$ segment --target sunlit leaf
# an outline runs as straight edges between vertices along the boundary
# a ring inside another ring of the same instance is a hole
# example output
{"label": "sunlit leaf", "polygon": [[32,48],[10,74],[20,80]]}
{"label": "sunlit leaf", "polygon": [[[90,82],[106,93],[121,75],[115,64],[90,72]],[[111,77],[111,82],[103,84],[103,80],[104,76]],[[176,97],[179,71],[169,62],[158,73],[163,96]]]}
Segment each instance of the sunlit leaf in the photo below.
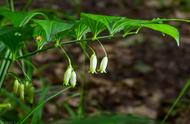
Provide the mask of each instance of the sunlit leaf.
{"label": "sunlit leaf", "polygon": [[58,33],[65,31],[69,29],[72,29],[70,28],[74,25],[73,24],[69,24],[69,23],[62,22],[51,20],[34,20],[34,22],[38,24],[42,27],[46,34],[46,39],[49,41],[53,38],[51,37]]}
{"label": "sunlit leaf", "polygon": [[159,31],[172,37],[176,40],[178,47],[179,45],[179,33],[178,29],[177,29],[174,27],[170,25],[164,24],[144,24],[141,26],[145,27],[158,31]]}

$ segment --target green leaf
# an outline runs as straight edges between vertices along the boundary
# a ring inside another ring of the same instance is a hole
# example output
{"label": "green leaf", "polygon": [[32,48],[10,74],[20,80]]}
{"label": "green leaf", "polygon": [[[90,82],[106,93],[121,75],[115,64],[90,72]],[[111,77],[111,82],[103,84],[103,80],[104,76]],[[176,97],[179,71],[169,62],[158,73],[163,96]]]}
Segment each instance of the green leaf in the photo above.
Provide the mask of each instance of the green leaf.
{"label": "green leaf", "polygon": [[0,42],[3,42],[5,46],[9,48],[14,55],[24,44],[24,41],[31,39],[33,37],[29,34],[31,34],[31,29],[26,27],[24,28],[20,28],[6,27],[2,27],[4,28],[0,28]]}
{"label": "green leaf", "polygon": [[81,40],[81,39],[86,33],[90,32],[89,27],[88,29],[88,25],[87,27],[83,21],[79,21],[81,22],[76,23],[74,27],[74,30],[76,37],[77,40]]}
{"label": "green leaf", "polygon": [[[91,21],[89,21],[92,23],[91,25],[92,25],[94,24],[91,22],[93,19],[95,21],[97,22],[95,23],[100,23],[102,24],[107,28],[111,35],[112,35],[118,32],[124,28],[122,25],[124,21],[125,17],[110,16],[98,15],[92,14],[82,13],[81,15],[82,19],[83,17],[85,21],[86,20],[90,19]],[[91,29],[96,30],[94,29],[99,28],[97,27],[91,27]],[[100,29],[98,30],[102,31]],[[100,28],[101,28],[100,26],[99,29]]]}
{"label": "green leaf", "polygon": [[166,24],[144,24],[141,26],[145,27],[158,31],[159,31],[172,37],[176,40],[178,47],[180,43],[179,40],[179,33],[178,29],[177,29],[174,27],[170,25]]}
{"label": "green leaf", "polygon": [[46,38],[48,42],[49,41],[53,39],[51,38],[58,33],[65,31],[69,29],[72,29],[70,28],[74,25],[72,24],[71,24],[63,22],[51,20],[34,20],[34,22],[38,24],[42,27],[46,34]]}
{"label": "green leaf", "polygon": [[40,12],[33,11],[29,12],[13,12],[6,9],[2,9],[2,11],[0,11],[0,15],[4,16],[4,17],[12,22],[15,27],[19,27],[18,26],[20,27],[26,25],[34,16],[41,15],[46,18],[48,17],[44,14]]}
{"label": "green leaf", "polygon": [[154,120],[144,117],[139,116],[125,115],[121,115],[117,114],[119,115],[101,115],[93,117],[89,117],[85,119],[76,119],[65,124],[154,124],[152,123],[156,124]]}
{"label": "green leaf", "polygon": [[106,29],[106,26],[101,21],[96,18],[98,18],[97,15],[91,14],[86,14],[82,13],[81,15],[81,19],[90,29],[93,34],[94,34],[93,39],[97,39],[96,38],[100,33]]}
{"label": "green leaf", "polygon": [[0,43],[0,57],[5,53],[2,51],[5,51],[6,46],[1,42]]}

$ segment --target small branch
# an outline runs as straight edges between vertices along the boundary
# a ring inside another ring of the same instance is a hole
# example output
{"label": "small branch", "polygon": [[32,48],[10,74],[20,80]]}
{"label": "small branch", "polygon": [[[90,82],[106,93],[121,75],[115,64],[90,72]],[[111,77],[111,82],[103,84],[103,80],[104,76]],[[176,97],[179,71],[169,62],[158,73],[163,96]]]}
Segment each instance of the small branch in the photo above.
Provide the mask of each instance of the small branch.
{"label": "small branch", "polygon": [[[37,50],[26,54],[22,56],[17,57],[16,60],[24,59],[25,58],[30,57],[37,54],[45,51],[51,49],[56,48],[54,44],[49,46],[48,47]],[[73,43],[77,43],[83,41],[84,39],[80,40],[73,40],[60,43],[60,45],[65,45]],[[119,37],[123,37],[121,36],[114,36],[116,37],[110,36],[100,36],[102,37],[97,37],[97,39],[107,39],[113,37],[114,38]],[[84,40],[88,41],[91,41],[93,39],[91,38],[88,38]]]}
{"label": "small branch", "polygon": [[30,6],[32,4],[33,0],[28,0],[26,4],[23,9],[23,10],[27,10]]}

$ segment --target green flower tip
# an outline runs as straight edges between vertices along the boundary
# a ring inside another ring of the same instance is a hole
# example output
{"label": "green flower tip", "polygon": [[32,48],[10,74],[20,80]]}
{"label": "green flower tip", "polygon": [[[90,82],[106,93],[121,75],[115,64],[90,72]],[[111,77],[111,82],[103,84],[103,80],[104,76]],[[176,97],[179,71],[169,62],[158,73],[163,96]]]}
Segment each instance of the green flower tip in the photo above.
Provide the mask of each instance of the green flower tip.
{"label": "green flower tip", "polygon": [[19,89],[20,93],[20,97],[23,101],[24,99],[24,92],[25,88],[24,90],[24,84],[20,84]]}
{"label": "green flower tip", "polygon": [[16,95],[18,92],[18,91],[20,84],[18,80],[16,79],[14,82],[13,91]]}
{"label": "green flower tip", "polygon": [[100,64],[100,68],[99,69],[100,73],[106,73],[106,69],[108,64],[108,57],[106,55],[102,60]]}
{"label": "green flower tip", "polygon": [[93,53],[90,58],[90,66],[89,73],[93,73],[92,74],[96,73],[97,63],[97,58],[95,53]]}

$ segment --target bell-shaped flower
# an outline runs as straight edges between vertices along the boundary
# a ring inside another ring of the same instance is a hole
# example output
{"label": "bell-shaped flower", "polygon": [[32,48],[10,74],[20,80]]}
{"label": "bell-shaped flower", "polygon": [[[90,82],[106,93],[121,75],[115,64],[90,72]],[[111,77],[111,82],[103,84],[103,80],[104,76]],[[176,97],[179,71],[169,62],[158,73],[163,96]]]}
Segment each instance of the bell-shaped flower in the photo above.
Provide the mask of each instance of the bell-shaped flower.
{"label": "bell-shaped flower", "polygon": [[108,57],[106,55],[102,60],[100,64],[100,68],[99,69],[100,73],[106,73],[106,69],[108,64]]}
{"label": "bell-shaped flower", "polygon": [[28,90],[28,95],[30,104],[31,103],[33,103],[34,98],[34,94],[35,90],[33,86],[31,85]]}
{"label": "bell-shaped flower", "polygon": [[20,84],[19,89],[20,93],[20,97],[23,101],[24,99],[24,92],[25,88],[24,90],[24,84]]}
{"label": "bell-shaped flower", "polygon": [[16,95],[17,94],[20,84],[18,80],[16,79],[14,82],[13,91]]}
{"label": "bell-shaped flower", "polygon": [[90,67],[89,72],[93,74],[96,73],[97,63],[97,58],[95,53],[93,53],[90,58]]}
{"label": "bell-shaped flower", "polygon": [[72,70],[73,70],[71,65],[69,65],[64,75],[64,85],[67,85],[65,86],[69,85],[69,83],[71,76]]}
{"label": "bell-shaped flower", "polygon": [[75,87],[76,86],[77,78],[75,71],[72,71],[71,76],[70,83],[72,87]]}

